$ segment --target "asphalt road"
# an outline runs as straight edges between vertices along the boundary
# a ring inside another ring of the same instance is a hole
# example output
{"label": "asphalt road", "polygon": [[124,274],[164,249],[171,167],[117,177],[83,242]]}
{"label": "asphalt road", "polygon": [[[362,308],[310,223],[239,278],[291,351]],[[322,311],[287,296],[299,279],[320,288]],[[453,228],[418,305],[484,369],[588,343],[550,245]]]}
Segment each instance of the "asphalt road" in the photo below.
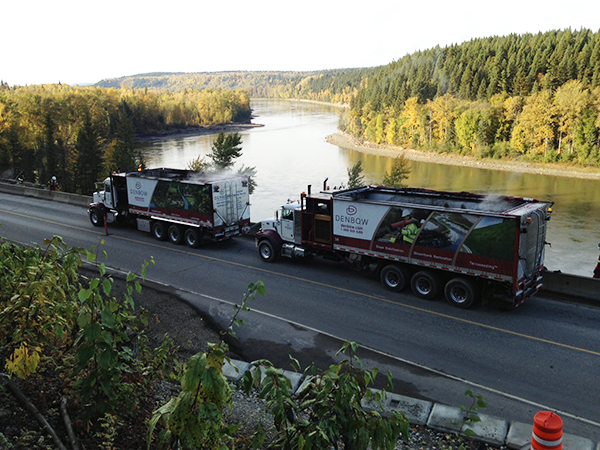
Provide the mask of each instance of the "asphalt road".
{"label": "asphalt road", "polygon": [[240,301],[249,283],[262,279],[268,295],[251,303],[252,312],[246,314],[248,326],[237,332],[249,358],[267,358],[279,364],[287,364],[290,353],[304,364],[333,357],[341,341],[354,341],[371,351],[361,356],[366,365],[376,365],[384,371],[391,370],[394,376],[396,392],[455,406],[466,405],[465,390],[470,388],[488,402],[487,414],[528,423],[538,411],[549,409],[558,412],[565,424],[565,432],[600,441],[600,390],[598,384],[600,372],[600,309],[544,299],[543,295],[508,313],[488,304],[466,311],[451,307],[442,298],[432,301],[418,300],[408,292],[397,294],[386,291],[376,279],[353,271],[343,265],[320,260],[265,263],[259,258],[252,240],[241,238],[195,250],[155,240],[148,234],[129,228],[109,226],[109,235],[91,225],[85,208],[0,193],[0,237],[24,243],[42,243],[44,238],[59,235],[71,246],[90,248],[103,240],[102,249],[108,253],[107,265],[125,271],[138,271],[142,262],[153,257],[156,264],[148,269],[148,279],[179,289],[193,302],[219,320],[226,321],[232,311],[231,305]]}

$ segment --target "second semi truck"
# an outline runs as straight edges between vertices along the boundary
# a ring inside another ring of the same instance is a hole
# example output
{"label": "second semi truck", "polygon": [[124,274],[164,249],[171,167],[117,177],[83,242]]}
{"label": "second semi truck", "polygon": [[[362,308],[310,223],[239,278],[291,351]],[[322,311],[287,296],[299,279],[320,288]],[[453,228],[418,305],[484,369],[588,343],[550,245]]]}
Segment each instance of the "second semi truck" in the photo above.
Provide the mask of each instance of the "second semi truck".
{"label": "second semi truck", "polygon": [[462,308],[468,308],[483,297],[500,301],[509,307],[516,307],[541,289],[546,239],[546,229],[552,203],[527,198],[432,191],[433,190],[371,186],[332,192],[322,192],[315,195],[302,193],[301,201],[283,206],[274,219],[262,221],[256,240],[259,256],[268,263],[280,257],[290,258],[316,256],[343,261],[363,270],[379,270],[381,283],[391,291],[400,291],[409,285],[417,298],[430,299],[442,293],[450,304]]}
{"label": "second semi truck", "polygon": [[93,193],[93,200],[88,210],[91,223],[96,226],[105,225],[105,221],[114,221],[120,223],[135,223],[140,230],[150,232],[158,240],[169,240],[176,244],[184,243],[190,247],[198,247],[203,241],[218,241],[249,232],[250,227],[249,196],[249,181],[247,177],[233,174],[225,175],[209,174],[187,170],[158,168],[124,173],[114,173],[103,182],[103,189]]}

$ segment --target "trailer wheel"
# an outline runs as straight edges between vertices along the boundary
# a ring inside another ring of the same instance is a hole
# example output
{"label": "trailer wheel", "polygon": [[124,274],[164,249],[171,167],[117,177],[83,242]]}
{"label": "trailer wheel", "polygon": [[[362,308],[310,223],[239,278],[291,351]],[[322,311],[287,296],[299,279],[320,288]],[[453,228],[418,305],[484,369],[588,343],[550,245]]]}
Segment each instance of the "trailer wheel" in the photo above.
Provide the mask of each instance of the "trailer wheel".
{"label": "trailer wheel", "polygon": [[435,298],[439,294],[441,282],[438,276],[430,271],[426,270],[415,272],[411,280],[411,287],[414,295],[422,299],[430,300]]}
{"label": "trailer wheel", "polygon": [[103,214],[100,214],[97,208],[92,208],[89,212],[89,217],[92,224],[93,225],[99,227],[104,225],[104,218]]}
{"label": "trailer wheel", "polygon": [[152,233],[156,240],[163,241],[167,239],[167,231],[166,226],[163,222],[159,221],[157,221],[152,224]]}
{"label": "trailer wheel", "polygon": [[464,278],[453,278],[445,285],[445,296],[448,302],[452,305],[464,309],[468,308],[473,305],[477,299],[475,288],[471,282]]}
{"label": "trailer wheel", "polygon": [[402,291],[406,285],[409,278],[408,273],[404,267],[394,264],[386,266],[381,270],[380,279],[381,282],[385,288],[391,291],[398,292]]}
{"label": "trailer wheel", "polygon": [[184,235],[184,240],[187,246],[191,248],[197,248],[200,246],[202,239],[202,233],[200,229],[193,227],[186,229]]}
{"label": "trailer wheel", "polygon": [[258,247],[258,251],[261,258],[266,262],[272,262],[277,258],[277,254],[273,245],[268,239],[264,239],[259,242]]}
{"label": "trailer wheel", "polygon": [[168,228],[167,234],[170,241],[171,242],[178,245],[182,243],[183,243],[183,233],[180,226],[172,224]]}

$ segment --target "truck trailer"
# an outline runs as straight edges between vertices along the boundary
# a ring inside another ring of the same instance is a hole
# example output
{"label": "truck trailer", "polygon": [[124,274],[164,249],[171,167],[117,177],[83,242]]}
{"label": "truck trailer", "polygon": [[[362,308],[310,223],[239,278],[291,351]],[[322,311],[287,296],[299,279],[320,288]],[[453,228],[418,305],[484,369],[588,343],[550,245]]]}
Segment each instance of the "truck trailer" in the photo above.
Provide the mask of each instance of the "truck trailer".
{"label": "truck trailer", "polygon": [[224,240],[248,232],[250,228],[249,195],[249,181],[247,177],[233,174],[223,175],[175,169],[159,168],[123,173],[114,173],[104,180],[101,190],[94,192],[93,199],[88,210],[91,223],[95,226],[104,226],[108,222],[135,224],[139,230],[150,232],[158,240],[169,240],[175,244],[185,243],[189,247],[196,248],[204,242]]}
{"label": "truck trailer", "polygon": [[314,196],[309,185],[308,194],[302,193],[299,201],[285,205],[276,213],[274,219],[262,221],[256,236],[256,244],[260,257],[269,263],[280,257],[303,258],[316,256],[343,261],[360,270],[377,270],[383,286],[392,291],[401,291],[409,285],[416,296],[423,299],[432,299],[442,292],[449,303],[460,308],[468,308],[482,299],[499,301],[509,308],[518,306],[541,290],[546,238],[546,229],[552,210],[552,203],[528,198],[437,191],[413,188],[393,188],[381,186],[368,186],[337,191],[322,191]]}

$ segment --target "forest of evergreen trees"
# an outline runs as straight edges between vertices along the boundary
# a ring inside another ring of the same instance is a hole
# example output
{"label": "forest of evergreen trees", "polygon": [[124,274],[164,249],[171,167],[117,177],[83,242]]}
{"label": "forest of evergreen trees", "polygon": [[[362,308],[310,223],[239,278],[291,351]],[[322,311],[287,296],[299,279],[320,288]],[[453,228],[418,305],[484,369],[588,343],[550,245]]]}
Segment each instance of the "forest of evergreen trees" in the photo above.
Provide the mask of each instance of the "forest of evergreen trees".
{"label": "forest of evergreen trees", "polygon": [[600,126],[600,34],[587,30],[573,31],[569,29],[563,31],[476,39],[469,42],[444,48],[436,48],[409,55],[382,68],[351,101],[351,108],[342,127],[347,131],[370,141],[459,153],[481,157],[509,157],[548,162],[562,161],[596,166],[600,165],[598,149]]}
{"label": "forest of evergreen trees", "polygon": [[58,178],[61,190],[91,194],[95,182],[104,179],[111,170],[135,170],[143,161],[138,149],[137,136],[141,133],[150,133],[191,126],[207,126],[235,121],[243,122],[249,120],[251,111],[248,94],[244,91],[219,89],[189,90],[171,93],[144,89],[139,90],[92,87],[72,87],[65,85],[38,85],[12,88],[3,83],[0,87],[0,172],[23,181],[44,184],[54,175]]}

